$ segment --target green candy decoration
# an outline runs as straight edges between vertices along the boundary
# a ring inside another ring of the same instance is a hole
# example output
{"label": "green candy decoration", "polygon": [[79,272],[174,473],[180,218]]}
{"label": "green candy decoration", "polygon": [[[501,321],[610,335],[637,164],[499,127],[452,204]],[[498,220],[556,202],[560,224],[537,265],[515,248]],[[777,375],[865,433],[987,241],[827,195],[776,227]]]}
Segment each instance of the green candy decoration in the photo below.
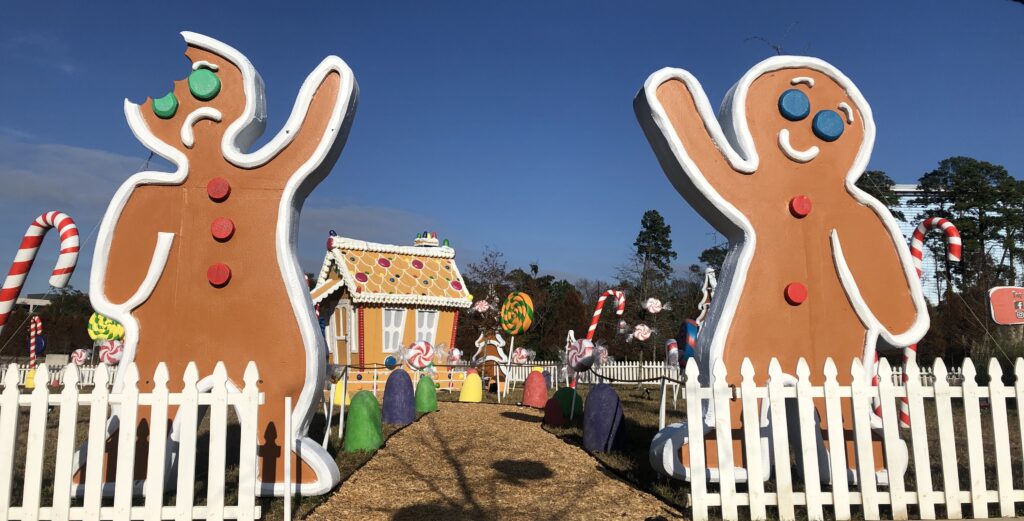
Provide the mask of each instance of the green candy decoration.
{"label": "green candy decoration", "polygon": [[195,70],[189,75],[188,82],[190,91],[195,98],[202,101],[208,101],[216,97],[221,88],[221,82],[214,72],[205,68],[200,68]]}
{"label": "green candy decoration", "polygon": [[370,452],[377,450],[383,445],[383,437],[381,413],[376,397],[370,392],[364,390],[355,394],[351,400],[344,437],[344,452],[351,452],[363,451]]}
{"label": "green candy decoration", "polygon": [[152,107],[155,114],[162,119],[168,119],[174,116],[178,107],[178,100],[173,92],[170,92],[162,97],[153,100]]}
{"label": "green candy decoration", "polygon": [[[555,392],[553,398],[559,405],[564,417],[568,420],[570,417],[570,411],[574,410],[572,416],[574,420],[582,420],[584,407],[583,398],[578,395],[575,390],[569,387],[564,387]],[[573,405],[574,399],[575,395],[575,406]]]}
{"label": "green candy decoration", "polygon": [[95,341],[119,340],[123,340],[124,336],[124,329],[122,325],[116,321],[98,313],[93,313],[88,322],[87,331],[90,338]]}
{"label": "green candy decoration", "polygon": [[415,397],[415,405],[417,413],[422,414],[437,411],[437,397],[435,384],[431,377],[424,375],[419,378],[416,388]]}

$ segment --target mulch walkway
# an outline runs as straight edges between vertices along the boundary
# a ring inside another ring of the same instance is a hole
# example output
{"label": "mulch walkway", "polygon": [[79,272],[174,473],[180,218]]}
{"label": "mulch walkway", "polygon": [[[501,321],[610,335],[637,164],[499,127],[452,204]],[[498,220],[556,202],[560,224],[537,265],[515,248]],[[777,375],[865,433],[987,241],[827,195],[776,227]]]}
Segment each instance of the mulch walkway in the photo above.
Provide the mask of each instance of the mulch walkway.
{"label": "mulch walkway", "polygon": [[681,517],[678,511],[649,494],[636,489],[608,472],[589,454],[543,430],[540,425],[541,411],[522,407],[441,402],[437,413],[427,415],[390,438],[385,446],[363,467],[356,472],[307,518],[311,520],[357,519],[361,520],[381,519],[422,521],[445,519],[669,519]]}

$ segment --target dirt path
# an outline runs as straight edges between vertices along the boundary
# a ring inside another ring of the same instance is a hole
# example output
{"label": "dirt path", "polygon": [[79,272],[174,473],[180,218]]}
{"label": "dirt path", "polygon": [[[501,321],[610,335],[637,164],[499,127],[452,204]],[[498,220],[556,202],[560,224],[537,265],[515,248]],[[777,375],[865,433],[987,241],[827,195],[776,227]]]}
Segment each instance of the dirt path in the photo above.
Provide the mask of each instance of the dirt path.
{"label": "dirt path", "polygon": [[479,404],[440,403],[439,412],[428,415],[391,437],[382,449],[309,516],[311,520],[357,519],[429,520],[442,519],[616,519],[675,518],[680,516],[676,510],[647,493],[639,491],[605,471],[601,465],[580,448],[568,444],[543,430],[539,424],[541,413],[532,409]]}

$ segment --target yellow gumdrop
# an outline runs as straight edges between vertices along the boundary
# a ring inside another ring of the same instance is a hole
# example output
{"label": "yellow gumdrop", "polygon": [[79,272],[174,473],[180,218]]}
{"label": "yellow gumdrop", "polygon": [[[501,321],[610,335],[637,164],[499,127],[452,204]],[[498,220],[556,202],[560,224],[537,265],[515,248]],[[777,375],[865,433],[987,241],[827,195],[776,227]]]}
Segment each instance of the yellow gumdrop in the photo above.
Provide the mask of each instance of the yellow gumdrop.
{"label": "yellow gumdrop", "polygon": [[30,368],[26,375],[24,389],[35,389],[35,383],[36,369],[34,368]]}
{"label": "yellow gumdrop", "polygon": [[[342,402],[343,392],[341,385],[336,385],[334,391],[332,398],[332,401],[335,406],[340,406]],[[350,398],[346,394],[345,399],[345,405],[349,405]]]}
{"label": "yellow gumdrop", "polygon": [[473,373],[466,376],[465,381],[462,387],[459,398],[459,402],[478,403],[482,401],[482,381],[479,374]]}
{"label": "yellow gumdrop", "polygon": [[543,367],[539,366],[535,366],[532,368],[532,372],[543,372]]}

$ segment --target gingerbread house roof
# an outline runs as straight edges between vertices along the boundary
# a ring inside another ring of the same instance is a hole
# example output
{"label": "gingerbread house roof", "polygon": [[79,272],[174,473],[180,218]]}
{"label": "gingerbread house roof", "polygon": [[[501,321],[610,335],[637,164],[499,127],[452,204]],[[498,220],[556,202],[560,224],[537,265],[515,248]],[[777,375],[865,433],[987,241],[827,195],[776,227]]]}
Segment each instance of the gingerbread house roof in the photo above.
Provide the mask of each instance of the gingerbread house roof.
{"label": "gingerbread house roof", "polygon": [[399,246],[374,243],[333,236],[316,287],[311,291],[312,300],[317,303],[346,287],[352,300],[355,304],[369,304],[414,305],[465,309],[471,305],[471,296],[454,260],[455,250],[447,246]]}

